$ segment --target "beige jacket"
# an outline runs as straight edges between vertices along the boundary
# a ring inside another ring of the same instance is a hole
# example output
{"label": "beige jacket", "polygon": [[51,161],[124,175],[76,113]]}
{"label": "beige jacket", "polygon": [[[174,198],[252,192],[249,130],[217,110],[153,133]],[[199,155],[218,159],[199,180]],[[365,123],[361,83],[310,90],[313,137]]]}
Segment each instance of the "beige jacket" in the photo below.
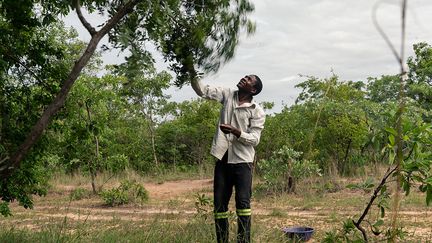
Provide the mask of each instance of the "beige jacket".
{"label": "beige jacket", "polygon": [[[238,104],[238,91],[230,89],[217,87],[213,87],[209,85],[202,85],[200,81],[193,81],[192,86],[197,94],[203,98],[215,100],[223,104],[223,108],[221,109],[219,122],[213,140],[211,150],[211,154],[220,160],[221,160],[226,151],[228,151],[228,163],[249,163],[254,161],[255,151],[254,147],[257,146],[260,140],[261,132],[264,127],[265,119],[265,114],[263,109],[258,104],[253,101],[250,103],[245,103],[240,106]],[[241,130],[241,134],[239,138],[232,134],[224,134],[219,128],[219,124],[229,124]]]}

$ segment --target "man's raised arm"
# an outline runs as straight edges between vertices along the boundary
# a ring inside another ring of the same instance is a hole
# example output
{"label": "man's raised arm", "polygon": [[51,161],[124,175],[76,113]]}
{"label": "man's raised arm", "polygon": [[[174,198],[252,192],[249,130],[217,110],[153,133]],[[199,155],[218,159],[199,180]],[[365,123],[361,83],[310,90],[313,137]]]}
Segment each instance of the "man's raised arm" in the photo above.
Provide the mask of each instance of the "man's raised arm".
{"label": "man's raised arm", "polygon": [[229,89],[227,89],[220,87],[216,87],[208,85],[203,85],[199,79],[195,78],[191,81],[191,85],[197,95],[203,98],[208,99],[215,100],[221,103],[223,102],[226,96],[229,92]]}
{"label": "man's raised arm", "polygon": [[192,87],[195,92],[198,96],[203,97],[204,94],[201,87],[201,83],[199,79],[196,77],[192,79],[191,84]]}

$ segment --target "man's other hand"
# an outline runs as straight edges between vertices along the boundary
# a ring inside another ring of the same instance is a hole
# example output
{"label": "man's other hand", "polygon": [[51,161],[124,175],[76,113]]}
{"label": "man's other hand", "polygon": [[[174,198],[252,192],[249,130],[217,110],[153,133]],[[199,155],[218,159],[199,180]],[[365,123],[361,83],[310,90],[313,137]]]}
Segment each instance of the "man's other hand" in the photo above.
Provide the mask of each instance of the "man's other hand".
{"label": "man's other hand", "polygon": [[222,124],[219,126],[222,132],[226,134],[232,133],[233,134],[237,137],[240,137],[241,131],[238,129],[234,127],[229,124]]}

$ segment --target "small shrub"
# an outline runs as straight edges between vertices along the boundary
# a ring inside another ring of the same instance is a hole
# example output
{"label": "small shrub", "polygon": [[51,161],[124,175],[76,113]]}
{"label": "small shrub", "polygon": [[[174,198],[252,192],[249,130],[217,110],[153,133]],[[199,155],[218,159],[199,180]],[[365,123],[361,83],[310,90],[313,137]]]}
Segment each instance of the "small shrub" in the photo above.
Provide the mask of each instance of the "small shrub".
{"label": "small shrub", "polygon": [[141,185],[134,181],[123,180],[119,187],[108,190],[101,191],[101,196],[107,206],[114,206],[137,202],[142,203],[146,202],[148,199],[148,193],[146,189]]}
{"label": "small shrub", "polygon": [[197,213],[197,215],[199,215],[205,218],[205,219],[209,218],[211,211],[212,213],[213,207],[213,200],[209,197],[204,194],[201,194],[197,193],[196,196],[195,206]]}
{"label": "small shrub", "polygon": [[324,182],[314,184],[312,187],[314,189],[320,194],[327,193],[332,193],[340,191],[343,187],[333,180],[329,180],[325,181],[322,181]]}
{"label": "small shrub", "polygon": [[80,200],[84,198],[88,198],[90,196],[90,192],[87,190],[83,188],[75,188],[70,194],[70,199],[73,200]]}
{"label": "small shrub", "polygon": [[6,202],[0,202],[0,215],[5,216],[3,217],[12,216],[9,206],[10,205]]}
{"label": "small shrub", "polygon": [[367,193],[368,193],[373,190],[375,186],[373,178],[370,177],[365,180],[365,181],[360,183],[356,183],[348,184],[346,187],[352,190],[354,190],[359,189],[364,191]]}
{"label": "small shrub", "polygon": [[300,179],[314,175],[321,175],[319,166],[316,162],[309,160],[303,160],[299,158],[303,154],[285,146],[273,153],[269,160],[261,160],[258,164],[264,180],[264,188],[272,192],[295,192],[296,184]]}

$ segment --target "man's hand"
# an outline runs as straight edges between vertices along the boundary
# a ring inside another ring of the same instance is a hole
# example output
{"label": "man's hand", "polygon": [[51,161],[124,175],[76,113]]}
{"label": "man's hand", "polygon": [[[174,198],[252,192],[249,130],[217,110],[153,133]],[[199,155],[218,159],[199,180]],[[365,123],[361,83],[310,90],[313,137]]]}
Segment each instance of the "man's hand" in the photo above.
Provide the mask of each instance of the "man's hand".
{"label": "man's hand", "polygon": [[242,132],[238,129],[234,127],[229,124],[222,124],[219,126],[222,132],[226,134],[232,133],[233,134],[238,138],[239,136],[240,138],[241,133]]}

